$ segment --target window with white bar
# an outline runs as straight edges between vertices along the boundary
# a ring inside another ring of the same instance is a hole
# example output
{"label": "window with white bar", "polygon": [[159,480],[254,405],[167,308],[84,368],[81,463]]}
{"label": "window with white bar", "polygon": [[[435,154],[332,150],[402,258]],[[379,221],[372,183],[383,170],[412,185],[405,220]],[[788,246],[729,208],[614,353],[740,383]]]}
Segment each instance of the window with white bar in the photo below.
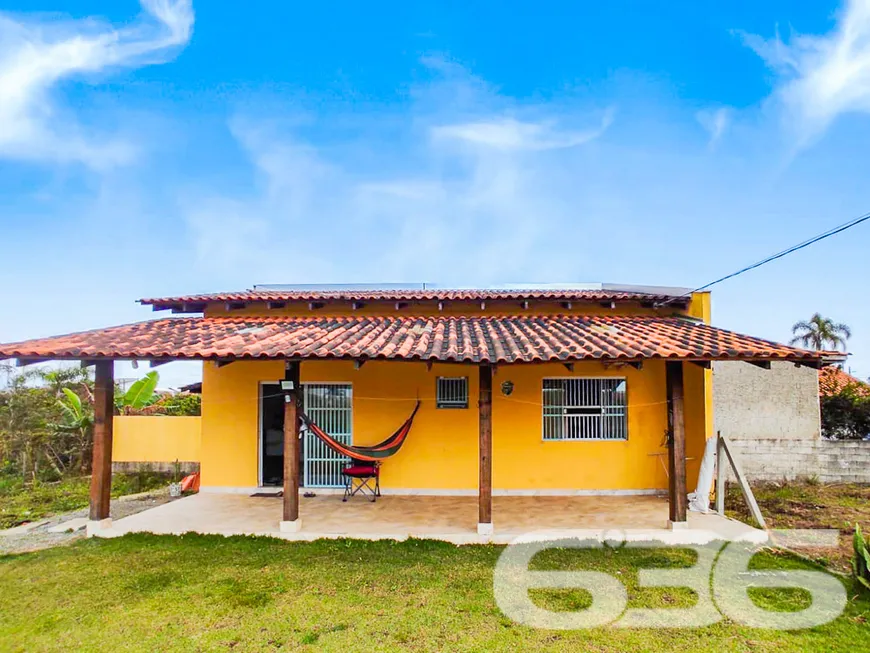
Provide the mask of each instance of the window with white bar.
{"label": "window with white bar", "polygon": [[468,408],[468,377],[437,377],[436,382],[436,408]]}
{"label": "window with white bar", "polygon": [[566,378],[544,379],[543,384],[543,439],[547,441],[570,440],[627,440],[627,418],[626,379],[609,377],[605,378]]}

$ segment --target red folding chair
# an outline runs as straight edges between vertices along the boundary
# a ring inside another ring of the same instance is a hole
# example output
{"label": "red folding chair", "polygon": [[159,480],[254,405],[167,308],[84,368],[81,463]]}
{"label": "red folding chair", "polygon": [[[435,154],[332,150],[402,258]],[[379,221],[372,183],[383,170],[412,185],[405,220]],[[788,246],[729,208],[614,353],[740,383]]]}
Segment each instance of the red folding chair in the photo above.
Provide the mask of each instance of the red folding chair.
{"label": "red folding chair", "polygon": [[343,498],[344,503],[351,497],[357,494],[371,497],[371,502],[375,502],[377,497],[381,496],[379,482],[379,473],[380,463],[351,459],[350,464],[341,471],[345,482],[345,490]]}

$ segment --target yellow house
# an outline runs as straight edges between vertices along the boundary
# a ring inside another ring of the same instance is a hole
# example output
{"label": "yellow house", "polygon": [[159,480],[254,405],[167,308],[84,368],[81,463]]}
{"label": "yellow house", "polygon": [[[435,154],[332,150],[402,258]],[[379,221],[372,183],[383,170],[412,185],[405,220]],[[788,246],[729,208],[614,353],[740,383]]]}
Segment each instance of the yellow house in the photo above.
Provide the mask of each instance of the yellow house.
{"label": "yellow house", "polygon": [[203,360],[202,415],[197,434],[203,491],[249,493],[268,486],[283,486],[283,530],[298,529],[299,492],[344,487],[347,458],[325,444],[313,429],[300,428],[299,411],[342,446],[367,447],[382,441],[400,426],[420,402],[410,430],[397,452],[380,460],[379,479],[382,493],[477,495],[480,533],[492,530],[492,495],[669,494],[671,523],[686,521],[686,493],[693,491],[706,441],[712,434],[711,360],[741,360],[763,366],[775,360],[819,367],[824,353],[797,349],[710,326],[710,295],[677,288],[599,285],[578,287],[498,290],[447,290],[419,287],[259,287],[242,292],[143,299],[141,304],[183,315],[65,336],[0,345],[0,357],[29,361],[76,358],[97,365],[95,457],[91,520],[107,518],[113,421],[104,407],[111,395],[113,360]]}

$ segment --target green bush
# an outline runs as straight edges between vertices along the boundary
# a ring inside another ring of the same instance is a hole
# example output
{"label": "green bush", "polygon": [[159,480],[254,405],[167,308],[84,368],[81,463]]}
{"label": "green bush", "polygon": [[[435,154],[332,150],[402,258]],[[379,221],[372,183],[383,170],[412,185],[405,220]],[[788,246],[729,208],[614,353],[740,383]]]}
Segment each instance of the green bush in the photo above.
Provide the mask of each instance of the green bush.
{"label": "green bush", "polygon": [[865,589],[870,590],[870,545],[863,535],[860,525],[856,523],[853,539],[853,543],[854,555],[852,559],[852,565],[853,573],[857,582],[862,585]]}
{"label": "green bush", "polygon": [[821,421],[822,433],[824,437],[838,439],[861,439],[870,434],[870,398],[861,396],[848,387],[838,394],[820,398]]}
{"label": "green bush", "polygon": [[200,416],[201,412],[201,395],[197,394],[183,393],[167,395],[158,400],[155,404],[155,408],[158,408],[160,414],[172,416]]}

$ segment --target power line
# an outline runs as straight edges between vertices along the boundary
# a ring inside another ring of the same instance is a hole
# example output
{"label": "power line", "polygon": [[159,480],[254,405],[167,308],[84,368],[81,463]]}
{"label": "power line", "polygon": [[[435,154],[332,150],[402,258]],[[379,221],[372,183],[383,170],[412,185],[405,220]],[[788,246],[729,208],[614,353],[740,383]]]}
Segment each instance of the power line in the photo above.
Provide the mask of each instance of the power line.
{"label": "power line", "polygon": [[870,211],[843,224],[839,225],[790,247],[750,265],[701,286],[679,296],[658,304],[658,306],[664,306],[676,300],[707,289],[722,282],[750,271],[799,250],[851,228],[866,221],[870,220]]}

